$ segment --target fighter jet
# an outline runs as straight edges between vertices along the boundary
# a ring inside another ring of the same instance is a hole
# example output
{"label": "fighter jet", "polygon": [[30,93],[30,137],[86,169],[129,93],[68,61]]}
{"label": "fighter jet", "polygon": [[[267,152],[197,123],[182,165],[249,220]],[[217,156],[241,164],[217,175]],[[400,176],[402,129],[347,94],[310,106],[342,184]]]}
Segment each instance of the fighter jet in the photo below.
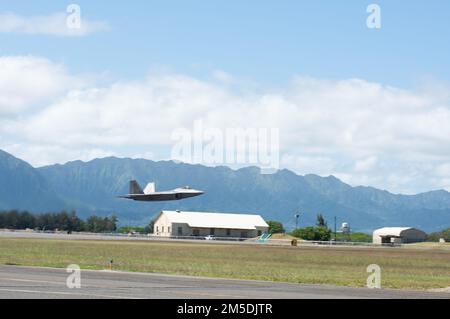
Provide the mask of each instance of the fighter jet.
{"label": "fighter jet", "polygon": [[130,199],[137,201],[166,201],[179,200],[192,197],[198,196],[203,194],[205,192],[193,189],[188,186],[167,191],[156,192],[155,183],[149,183],[143,191],[138,182],[134,180],[130,182],[130,193],[124,196],[120,196],[120,198]]}

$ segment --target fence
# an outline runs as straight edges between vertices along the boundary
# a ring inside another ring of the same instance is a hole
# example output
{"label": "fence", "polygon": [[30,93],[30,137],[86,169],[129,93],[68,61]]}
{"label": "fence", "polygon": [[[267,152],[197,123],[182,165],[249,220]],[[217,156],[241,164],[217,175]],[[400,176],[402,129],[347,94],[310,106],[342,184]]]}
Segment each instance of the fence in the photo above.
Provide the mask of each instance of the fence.
{"label": "fence", "polygon": [[[170,240],[177,241],[205,241],[213,243],[233,243],[258,245],[281,246],[292,246],[292,239],[279,239],[269,238],[266,240],[260,240],[260,238],[241,238],[225,237],[181,236],[163,237],[161,236],[140,234],[102,233],[74,232],[70,234],[65,232],[22,230],[12,230],[2,229],[0,231],[4,234],[10,233],[21,237],[21,233],[25,237],[28,235],[32,236],[33,235],[44,237],[62,237],[66,239],[102,239],[106,240],[110,239],[127,240],[138,240],[161,241],[166,241]],[[297,247],[330,247],[334,246],[361,247],[399,247],[403,245],[399,244],[377,244],[362,242],[326,241],[306,241],[297,239]]]}

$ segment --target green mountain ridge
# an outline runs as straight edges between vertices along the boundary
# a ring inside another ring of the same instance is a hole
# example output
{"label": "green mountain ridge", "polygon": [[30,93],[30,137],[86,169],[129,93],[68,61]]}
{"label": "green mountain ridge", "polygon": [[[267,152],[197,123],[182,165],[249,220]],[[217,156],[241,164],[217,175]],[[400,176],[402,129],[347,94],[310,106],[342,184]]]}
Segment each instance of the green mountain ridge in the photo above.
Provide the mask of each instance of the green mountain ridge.
{"label": "green mountain ridge", "polygon": [[[267,219],[279,220],[291,229],[295,224],[295,213],[301,211],[300,225],[313,225],[317,213],[322,213],[328,220],[330,227],[336,215],[339,223],[348,222],[354,230],[369,231],[382,226],[411,226],[430,231],[440,230],[450,226],[450,193],[443,190],[414,195],[399,195],[369,187],[352,187],[333,176],[325,177],[310,174],[302,176],[285,169],[270,175],[261,174],[261,170],[256,167],[249,167],[236,170],[223,166],[211,167],[166,161],[155,162],[151,160],[108,157],[87,162],[76,161],[65,164],[34,168],[4,152],[0,152],[0,209],[27,209],[38,212],[59,209],[75,209],[82,218],[91,214],[109,215],[115,213],[123,225],[141,225],[146,223],[162,209],[244,213],[257,213]],[[137,179],[143,187],[149,181],[155,182],[158,190],[165,190],[187,185],[205,191],[205,195],[181,201],[158,203],[154,202],[142,203],[116,198],[128,192],[128,182],[132,179]]]}

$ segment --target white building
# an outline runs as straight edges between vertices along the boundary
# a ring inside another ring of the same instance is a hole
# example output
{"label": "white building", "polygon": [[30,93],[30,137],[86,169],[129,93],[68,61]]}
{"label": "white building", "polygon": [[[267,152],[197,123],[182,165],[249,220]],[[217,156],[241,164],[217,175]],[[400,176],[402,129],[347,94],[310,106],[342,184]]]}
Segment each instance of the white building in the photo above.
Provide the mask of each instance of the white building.
{"label": "white building", "polygon": [[216,237],[253,238],[268,232],[269,227],[262,217],[258,215],[230,214],[217,213],[195,212],[167,211],[162,211],[154,220],[154,235],[163,237],[178,236],[203,236],[212,235]]}
{"label": "white building", "polygon": [[414,228],[406,227],[386,227],[373,231],[373,243],[376,244],[404,243],[413,243],[422,242],[426,240],[426,233],[420,230]]}

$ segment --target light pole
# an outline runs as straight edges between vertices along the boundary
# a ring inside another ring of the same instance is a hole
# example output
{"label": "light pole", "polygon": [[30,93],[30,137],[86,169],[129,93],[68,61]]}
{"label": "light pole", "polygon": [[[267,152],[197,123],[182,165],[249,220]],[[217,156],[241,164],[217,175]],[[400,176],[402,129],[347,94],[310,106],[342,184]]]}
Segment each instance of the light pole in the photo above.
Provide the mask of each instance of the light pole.
{"label": "light pole", "polygon": [[298,220],[300,217],[300,213],[298,213],[295,215],[296,221],[296,228],[295,228],[297,231],[298,227]]}

